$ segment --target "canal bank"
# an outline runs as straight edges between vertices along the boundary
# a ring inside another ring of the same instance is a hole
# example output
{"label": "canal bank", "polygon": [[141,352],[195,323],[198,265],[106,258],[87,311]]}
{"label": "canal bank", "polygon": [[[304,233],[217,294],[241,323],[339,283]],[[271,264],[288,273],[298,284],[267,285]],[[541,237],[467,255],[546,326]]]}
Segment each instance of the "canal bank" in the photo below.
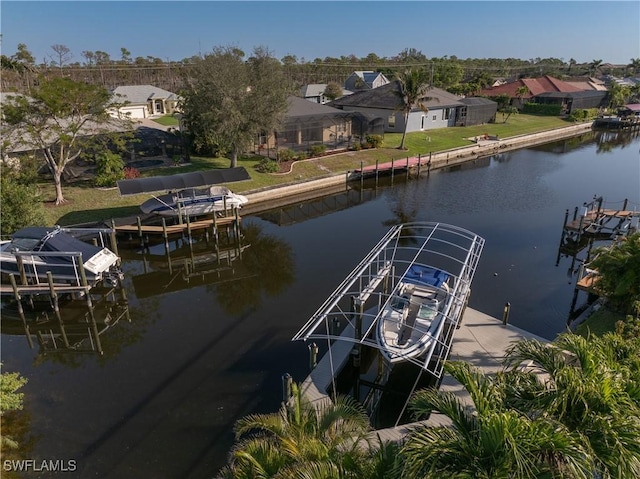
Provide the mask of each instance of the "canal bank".
{"label": "canal bank", "polygon": [[[501,139],[497,138],[482,139],[478,138],[471,145],[421,156],[420,160],[423,170],[444,168],[475,160],[479,158],[572,137],[592,131],[592,123],[582,123],[562,128]],[[243,214],[250,213],[255,213],[264,209],[264,203],[276,201],[281,205],[285,198],[303,195],[321,190],[345,187],[348,182],[359,178],[359,174],[352,171],[346,171],[303,182],[293,183],[287,185],[243,192],[250,202],[243,208]],[[404,169],[407,163],[403,160],[397,160],[395,168]],[[312,159],[302,161],[318,161]]]}

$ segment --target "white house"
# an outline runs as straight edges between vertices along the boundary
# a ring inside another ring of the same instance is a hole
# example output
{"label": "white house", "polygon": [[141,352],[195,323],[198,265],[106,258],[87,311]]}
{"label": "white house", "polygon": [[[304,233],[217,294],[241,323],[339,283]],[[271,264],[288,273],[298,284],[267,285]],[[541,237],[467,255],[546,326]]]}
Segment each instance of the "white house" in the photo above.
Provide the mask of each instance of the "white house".
{"label": "white house", "polygon": [[133,119],[139,119],[175,113],[179,99],[178,95],[163,89],[149,85],[130,85],[128,86],[119,86],[112,91],[116,101],[120,103],[125,103],[115,112],[110,112],[112,116],[122,116],[126,115]]}

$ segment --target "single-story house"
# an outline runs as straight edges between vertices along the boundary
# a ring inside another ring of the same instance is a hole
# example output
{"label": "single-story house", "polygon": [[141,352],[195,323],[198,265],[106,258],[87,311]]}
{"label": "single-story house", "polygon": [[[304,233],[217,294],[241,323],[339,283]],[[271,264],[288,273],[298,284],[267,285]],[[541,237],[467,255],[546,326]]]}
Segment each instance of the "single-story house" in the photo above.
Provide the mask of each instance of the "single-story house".
{"label": "single-story house", "polygon": [[[325,96],[324,93],[327,87],[327,84],[309,84],[303,86],[300,91],[302,97],[309,101],[316,103],[324,104],[331,100]],[[347,95],[352,93],[352,92],[343,88],[342,92],[342,96]]]}
{"label": "single-story house", "polygon": [[156,116],[171,114],[177,111],[179,98],[176,94],[160,88],[150,85],[130,85],[128,86],[120,86],[114,89],[112,93],[117,101],[125,104],[119,108],[117,112],[111,112],[112,116],[122,116],[126,115],[133,119],[141,119]]}
{"label": "single-story house", "polygon": [[389,83],[389,81],[381,72],[367,71],[354,71],[345,81],[344,88],[351,91],[356,91],[374,89]]}
{"label": "single-story house", "polygon": [[357,112],[350,112],[324,105],[308,101],[299,97],[291,96],[287,99],[288,107],[283,126],[272,134],[262,133],[257,140],[256,151],[269,155],[269,151],[276,148],[287,148],[299,151],[307,150],[315,144],[323,144],[332,149],[350,146],[355,136],[362,137],[369,133],[382,133],[381,129],[376,130],[371,123],[371,119]]}
{"label": "single-story house", "polygon": [[[423,104],[428,108],[427,113],[417,106],[409,113],[407,132],[421,131],[454,126],[460,123],[456,120],[459,115],[464,117],[462,124],[467,126],[489,122],[494,119],[497,108],[497,103],[487,99],[477,102],[471,99],[464,99],[438,88],[433,88],[427,91]],[[378,119],[384,126],[384,132],[403,132],[405,128],[405,118],[401,110],[402,102],[397,93],[401,90],[397,80],[375,89],[357,92],[352,95],[335,100],[328,105],[348,111],[359,112],[371,118]]]}
{"label": "single-story house", "polygon": [[521,108],[534,97],[540,94],[554,92],[569,93],[583,91],[578,87],[548,75],[536,78],[524,78],[494,87],[481,90],[478,95],[490,97],[497,96],[506,94],[510,97],[512,105]]}

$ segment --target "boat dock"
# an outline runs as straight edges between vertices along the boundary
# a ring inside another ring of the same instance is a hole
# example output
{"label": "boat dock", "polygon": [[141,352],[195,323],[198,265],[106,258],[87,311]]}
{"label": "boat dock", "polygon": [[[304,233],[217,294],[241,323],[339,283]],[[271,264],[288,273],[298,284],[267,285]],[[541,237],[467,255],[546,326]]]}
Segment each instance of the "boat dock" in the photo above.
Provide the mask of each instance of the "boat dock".
{"label": "boat dock", "polygon": [[241,219],[238,208],[234,208],[233,210],[223,216],[214,215],[210,218],[202,219],[193,221],[187,215],[183,221],[175,224],[167,224],[165,217],[161,218],[161,223],[146,224],[140,216],[136,217],[134,222],[117,225],[112,219],[112,226],[117,234],[128,236],[130,240],[137,238],[142,247],[150,242],[150,237],[161,237],[167,245],[170,237],[181,236],[185,236],[189,237],[193,234],[200,233],[208,235],[210,231],[217,242],[220,230],[231,231],[237,236],[239,236]]}
{"label": "boat dock", "polygon": [[569,220],[569,210],[567,209],[565,213],[561,246],[572,244],[579,244],[583,237],[589,235],[614,236],[620,234],[625,234],[636,230],[638,225],[635,219],[640,217],[640,211],[628,209],[629,205],[628,198],[623,201],[619,209],[605,207],[603,198],[596,196],[591,202],[583,204],[581,208],[575,207],[572,220]]}
{"label": "boat dock", "polygon": [[[502,368],[501,360],[507,348],[514,342],[525,339],[536,339],[543,342],[550,342],[545,339],[473,309],[467,307],[459,327],[454,335],[448,359],[465,361],[487,374],[494,374]],[[332,371],[349,360],[353,344],[346,341],[335,341],[301,385],[301,391],[309,401],[328,400],[333,380]],[[384,441],[400,441],[416,423],[376,430],[373,434],[379,436]],[[444,373],[439,390],[451,392],[466,402],[470,402],[469,393],[454,379]],[[435,426],[448,425],[448,418],[434,413],[427,421],[419,423]]]}

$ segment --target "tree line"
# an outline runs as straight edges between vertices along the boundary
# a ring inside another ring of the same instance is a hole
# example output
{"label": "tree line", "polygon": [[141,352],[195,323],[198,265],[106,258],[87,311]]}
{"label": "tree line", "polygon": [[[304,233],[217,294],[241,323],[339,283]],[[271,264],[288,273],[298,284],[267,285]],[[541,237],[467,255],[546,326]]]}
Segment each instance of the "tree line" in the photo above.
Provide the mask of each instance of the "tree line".
{"label": "tree line", "polygon": [[[310,61],[289,54],[279,59],[286,79],[297,87],[307,84],[336,82],[342,84],[354,70],[373,70],[391,76],[407,67],[421,67],[430,72],[432,85],[459,94],[464,94],[490,86],[496,78],[513,79],[546,75],[562,78],[587,75],[594,76],[609,74],[616,76],[640,75],[640,58],[632,58],[627,65],[613,65],[596,58],[590,62],[578,63],[575,59],[545,58],[518,59],[514,58],[472,58],[462,59],[455,56],[429,57],[416,48],[406,48],[395,56],[381,57],[372,52],[362,58],[354,55],[335,57],[316,58]],[[133,57],[127,48],[122,47],[119,56],[115,58],[105,51],[82,51],[80,61],[69,48],[61,44],[52,45],[49,57],[38,63],[26,44],[20,42],[14,55],[1,55],[2,77],[2,91],[18,91],[27,93],[41,77],[48,78],[61,75],[76,81],[82,81],[102,86],[109,89],[128,84],[151,84],[158,87],[177,92],[184,86],[185,72],[192,70],[205,55],[200,54],[177,61],[164,60],[155,56]]]}

